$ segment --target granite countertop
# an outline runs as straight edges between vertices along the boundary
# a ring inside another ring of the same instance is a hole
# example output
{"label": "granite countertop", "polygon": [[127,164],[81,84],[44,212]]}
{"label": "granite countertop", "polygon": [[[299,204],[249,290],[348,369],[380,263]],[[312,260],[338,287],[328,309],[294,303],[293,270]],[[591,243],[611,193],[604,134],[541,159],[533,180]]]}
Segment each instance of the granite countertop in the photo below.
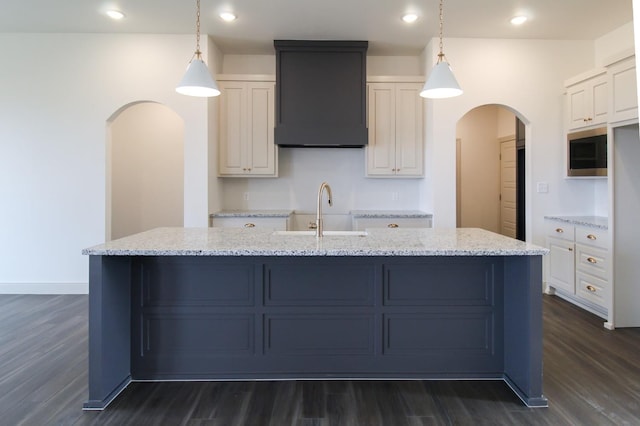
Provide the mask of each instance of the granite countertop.
{"label": "granite countertop", "polygon": [[294,213],[290,210],[225,210],[210,214],[210,218],[218,217],[216,218],[229,217],[287,217]]}
{"label": "granite countertop", "polygon": [[504,256],[523,256],[548,254],[547,249],[480,229],[470,228],[448,229],[369,229],[366,236],[346,235],[331,235],[318,239],[312,235],[279,235],[271,230],[254,228],[250,229],[236,228],[157,228],[152,230],[109,242],[83,250],[84,255],[129,256]]}
{"label": "granite countertop", "polygon": [[429,214],[421,211],[403,210],[354,210],[349,213],[355,218],[432,218],[432,214]]}
{"label": "granite countertop", "polygon": [[596,216],[544,216],[545,219],[550,220],[576,225],[589,227],[606,230],[608,229],[608,217]]}

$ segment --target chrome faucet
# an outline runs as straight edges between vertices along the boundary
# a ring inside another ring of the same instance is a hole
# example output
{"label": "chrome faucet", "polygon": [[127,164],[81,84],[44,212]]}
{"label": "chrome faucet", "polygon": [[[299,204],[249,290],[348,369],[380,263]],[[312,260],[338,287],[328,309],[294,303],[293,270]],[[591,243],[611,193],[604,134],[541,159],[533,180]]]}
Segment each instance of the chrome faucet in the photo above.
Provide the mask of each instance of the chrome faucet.
{"label": "chrome faucet", "polygon": [[316,237],[323,237],[323,232],[322,205],[322,195],[324,188],[327,191],[328,203],[332,207],[332,193],[331,188],[327,182],[323,182],[320,186],[317,199],[316,225]]}

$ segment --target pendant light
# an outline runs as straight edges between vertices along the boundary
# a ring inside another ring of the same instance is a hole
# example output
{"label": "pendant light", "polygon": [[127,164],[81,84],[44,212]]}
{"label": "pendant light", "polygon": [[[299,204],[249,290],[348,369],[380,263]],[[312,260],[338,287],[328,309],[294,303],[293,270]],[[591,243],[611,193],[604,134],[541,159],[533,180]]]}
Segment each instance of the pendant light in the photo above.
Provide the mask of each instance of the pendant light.
{"label": "pendant light", "polygon": [[176,92],[189,96],[204,97],[220,96],[220,91],[215,81],[212,77],[204,61],[202,60],[200,48],[200,0],[197,0],[196,33],[196,49],[194,54],[182,79],[176,88]]}
{"label": "pendant light", "polygon": [[443,0],[440,0],[439,31],[439,52],[436,65],[434,67],[420,94],[421,97],[437,99],[453,97],[461,95],[463,92],[454,76],[450,66],[445,57],[443,50]]}

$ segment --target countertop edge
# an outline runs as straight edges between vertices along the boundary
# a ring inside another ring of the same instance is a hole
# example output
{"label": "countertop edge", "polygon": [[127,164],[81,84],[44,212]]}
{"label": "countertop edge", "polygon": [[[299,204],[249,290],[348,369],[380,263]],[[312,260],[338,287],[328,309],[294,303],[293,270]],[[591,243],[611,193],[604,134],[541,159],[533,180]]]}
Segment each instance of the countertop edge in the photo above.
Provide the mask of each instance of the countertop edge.
{"label": "countertop edge", "polygon": [[543,217],[546,220],[551,220],[564,223],[581,226],[589,227],[597,229],[608,230],[608,218],[600,216],[577,216],[547,215]]}

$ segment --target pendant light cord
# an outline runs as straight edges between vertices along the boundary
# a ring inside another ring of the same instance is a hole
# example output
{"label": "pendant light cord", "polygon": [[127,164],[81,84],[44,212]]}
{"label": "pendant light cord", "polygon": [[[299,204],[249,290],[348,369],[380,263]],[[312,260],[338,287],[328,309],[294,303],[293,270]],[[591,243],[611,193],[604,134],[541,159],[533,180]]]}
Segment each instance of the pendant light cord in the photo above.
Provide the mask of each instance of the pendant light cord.
{"label": "pendant light cord", "polygon": [[444,61],[443,44],[443,0],[440,0],[439,9],[439,51],[437,63]]}
{"label": "pendant light cord", "polygon": [[196,27],[196,48],[195,55],[196,59],[201,59],[201,55],[202,53],[200,50],[200,0],[197,0]]}

